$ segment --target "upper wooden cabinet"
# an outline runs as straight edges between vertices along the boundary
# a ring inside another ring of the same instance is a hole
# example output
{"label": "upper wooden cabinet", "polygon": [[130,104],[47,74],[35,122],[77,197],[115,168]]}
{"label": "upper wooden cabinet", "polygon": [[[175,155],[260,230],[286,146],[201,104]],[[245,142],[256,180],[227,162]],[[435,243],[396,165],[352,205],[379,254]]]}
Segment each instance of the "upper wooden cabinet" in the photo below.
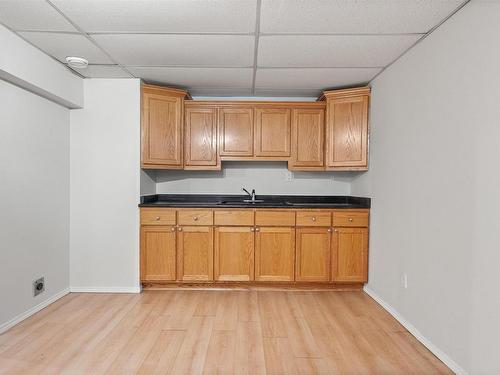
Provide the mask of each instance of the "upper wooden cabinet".
{"label": "upper wooden cabinet", "polygon": [[250,108],[241,108],[236,107],[232,108],[219,108],[219,122],[218,126],[219,136],[219,155],[224,156],[253,156],[253,137],[254,133],[253,128],[253,110]]}
{"label": "upper wooden cabinet", "polygon": [[368,117],[370,89],[366,87],[351,89],[330,91],[324,92],[323,96],[326,100],[327,104],[326,113],[326,170],[364,170],[368,169]]}
{"label": "upper wooden cabinet", "polygon": [[289,169],[294,170],[324,170],[324,119],[325,113],[324,109],[314,109],[302,108],[300,109],[293,109],[292,114],[292,151],[289,163]]}
{"label": "upper wooden cabinet", "polygon": [[255,140],[254,144],[255,156],[262,157],[273,157],[277,156],[290,157],[291,132],[290,113],[290,108],[257,108],[255,111]]}
{"label": "upper wooden cabinet", "polygon": [[216,109],[199,106],[191,106],[185,109],[185,169],[220,169],[220,162],[218,162],[217,147],[217,134]]}
{"label": "upper wooden cabinet", "polygon": [[141,90],[141,167],[146,168],[177,169],[183,168],[182,146],[183,138],[183,101],[187,94],[185,91],[172,89],[168,89],[156,86],[146,85],[142,85]]}
{"label": "upper wooden cabinet", "polygon": [[368,118],[370,91],[369,87],[327,91],[315,102],[215,101],[205,101],[185,100],[189,95],[184,91],[148,85],[142,85],[142,151],[141,164],[142,168],[212,170],[221,168],[221,160],[274,160],[287,161],[289,170],[320,171],[329,170],[368,170],[368,137],[369,133]]}

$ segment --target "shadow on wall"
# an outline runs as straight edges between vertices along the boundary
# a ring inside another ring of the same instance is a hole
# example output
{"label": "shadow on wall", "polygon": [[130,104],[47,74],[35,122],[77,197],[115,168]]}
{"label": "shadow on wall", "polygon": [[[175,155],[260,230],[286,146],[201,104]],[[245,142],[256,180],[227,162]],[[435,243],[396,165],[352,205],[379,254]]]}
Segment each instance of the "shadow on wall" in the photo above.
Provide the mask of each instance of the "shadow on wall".
{"label": "shadow on wall", "polygon": [[285,194],[320,195],[349,194],[351,180],[360,173],[346,172],[294,172],[288,171],[286,162],[246,162],[236,161],[238,162],[223,162],[221,171],[158,170],[145,172],[156,181],[156,193],[215,193],[240,194],[242,187],[255,188],[258,194]]}

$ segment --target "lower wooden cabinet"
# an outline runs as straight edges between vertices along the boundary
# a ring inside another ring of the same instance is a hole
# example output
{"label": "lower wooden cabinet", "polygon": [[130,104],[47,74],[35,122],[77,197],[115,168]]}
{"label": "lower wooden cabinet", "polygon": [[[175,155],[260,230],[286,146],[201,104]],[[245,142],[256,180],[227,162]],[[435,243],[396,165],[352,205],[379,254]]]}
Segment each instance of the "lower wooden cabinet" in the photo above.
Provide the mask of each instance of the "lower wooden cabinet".
{"label": "lower wooden cabinet", "polygon": [[214,276],[215,280],[220,281],[254,281],[254,227],[223,227],[215,227]]}
{"label": "lower wooden cabinet", "polygon": [[295,235],[295,229],[288,227],[257,227],[255,237],[255,281],[294,281],[294,276]]}
{"label": "lower wooden cabinet", "polygon": [[295,281],[326,282],[330,280],[331,227],[303,227],[296,229],[296,260]]}
{"label": "lower wooden cabinet", "polygon": [[222,210],[193,209],[185,210],[147,208],[141,210],[141,279],[142,283],[181,282],[247,282],[251,281],[266,282],[331,283],[360,284],[368,281],[368,234],[369,210],[254,210],[250,209]]}
{"label": "lower wooden cabinet", "polygon": [[151,226],[141,226],[141,281],[172,281],[176,280],[176,234],[174,226],[163,226],[151,225]]}
{"label": "lower wooden cabinet", "polygon": [[367,271],[368,261],[368,228],[349,228],[336,228],[333,233],[332,254],[332,281],[339,282],[367,282],[368,270]]}
{"label": "lower wooden cabinet", "polygon": [[213,281],[213,228],[206,226],[185,226],[178,228],[177,237],[177,279],[183,281]]}

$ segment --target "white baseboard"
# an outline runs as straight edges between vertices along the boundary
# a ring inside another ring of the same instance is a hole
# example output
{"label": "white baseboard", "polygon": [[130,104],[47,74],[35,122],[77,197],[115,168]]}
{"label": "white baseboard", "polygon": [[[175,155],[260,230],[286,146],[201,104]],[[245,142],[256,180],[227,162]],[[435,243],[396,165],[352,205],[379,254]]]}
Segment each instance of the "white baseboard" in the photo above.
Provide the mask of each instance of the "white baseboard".
{"label": "white baseboard", "polygon": [[70,292],[75,293],[141,293],[141,286],[136,287],[70,287]]}
{"label": "white baseboard", "polygon": [[368,287],[366,285],[363,289],[368,295],[378,303],[402,325],[419,341],[430,351],[446,365],[457,375],[469,375],[466,371],[441,350],[430,341],[409,322],[395,309],[381,298],[378,294]]}
{"label": "white baseboard", "polygon": [[51,297],[42,302],[26,311],[16,316],[9,321],[0,325],[0,334],[5,332],[22,321],[28,318],[49,305],[68,294],[70,292],[69,288],[61,291],[57,293]]}

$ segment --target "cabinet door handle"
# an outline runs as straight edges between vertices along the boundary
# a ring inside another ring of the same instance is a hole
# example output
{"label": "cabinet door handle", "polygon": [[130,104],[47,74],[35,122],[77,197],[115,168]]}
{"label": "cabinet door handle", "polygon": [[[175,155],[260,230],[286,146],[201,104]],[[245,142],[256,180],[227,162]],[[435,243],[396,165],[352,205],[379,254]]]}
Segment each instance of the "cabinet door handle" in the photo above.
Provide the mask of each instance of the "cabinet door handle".
{"label": "cabinet door handle", "polygon": [[255,228],[255,231],[258,232],[260,231],[260,228],[256,227],[258,228]]}
{"label": "cabinet door handle", "polygon": [[349,223],[350,222],[353,222],[353,218],[348,218]]}
{"label": "cabinet door handle", "polygon": [[254,226],[253,228],[252,226],[250,229],[251,232],[254,232],[255,230]]}
{"label": "cabinet door handle", "polygon": [[178,231],[182,231],[182,227],[178,227]]}
{"label": "cabinet door handle", "polygon": [[332,232],[332,228],[328,228],[327,232],[328,231],[330,234]]}
{"label": "cabinet door handle", "polygon": [[312,217],[311,219],[312,221],[316,221],[316,217]]}
{"label": "cabinet door handle", "polygon": [[173,232],[177,229],[174,227],[172,227],[171,230]]}

